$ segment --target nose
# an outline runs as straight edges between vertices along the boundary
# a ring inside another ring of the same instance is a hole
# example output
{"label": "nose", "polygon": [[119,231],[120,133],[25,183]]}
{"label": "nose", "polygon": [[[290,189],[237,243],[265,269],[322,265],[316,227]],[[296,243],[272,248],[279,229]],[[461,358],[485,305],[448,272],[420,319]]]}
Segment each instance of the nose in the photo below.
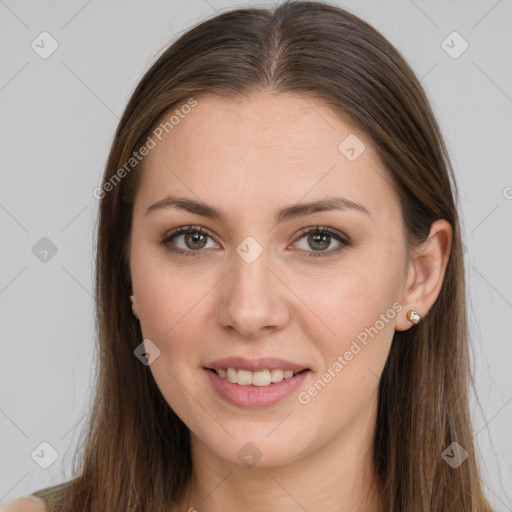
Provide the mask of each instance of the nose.
{"label": "nose", "polygon": [[288,300],[291,293],[279,277],[277,272],[271,268],[272,264],[265,251],[254,261],[249,263],[237,255],[234,256],[233,268],[229,272],[225,278],[217,310],[217,318],[219,323],[223,328],[237,331],[240,337],[247,339],[254,339],[264,335],[269,335],[272,331],[281,329],[288,323],[290,315]]}

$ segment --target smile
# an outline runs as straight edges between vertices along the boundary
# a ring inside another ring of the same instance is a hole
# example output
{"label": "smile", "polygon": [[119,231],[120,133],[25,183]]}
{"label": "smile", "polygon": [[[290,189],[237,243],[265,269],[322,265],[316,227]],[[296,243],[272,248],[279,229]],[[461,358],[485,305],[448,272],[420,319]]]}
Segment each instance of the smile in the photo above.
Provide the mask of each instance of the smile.
{"label": "smile", "polygon": [[[258,408],[271,406],[298,392],[298,389],[312,373],[310,369],[298,370],[266,369],[254,371],[240,370],[233,368],[222,369],[202,368],[213,389],[222,400],[232,405],[245,408]],[[272,383],[272,374],[275,381]],[[225,373],[224,377],[220,375]]]}
{"label": "smile", "polygon": [[253,371],[242,369],[236,369],[230,367],[226,369],[220,368],[210,370],[215,372],[220,378],[225,379],[234,384],[237,384],[241,386],[250,386],[250,385],[262,387],[277,383],[290,378],[301,372],[290,370],[284,370],[279,368],[265,369],[257,371]]}

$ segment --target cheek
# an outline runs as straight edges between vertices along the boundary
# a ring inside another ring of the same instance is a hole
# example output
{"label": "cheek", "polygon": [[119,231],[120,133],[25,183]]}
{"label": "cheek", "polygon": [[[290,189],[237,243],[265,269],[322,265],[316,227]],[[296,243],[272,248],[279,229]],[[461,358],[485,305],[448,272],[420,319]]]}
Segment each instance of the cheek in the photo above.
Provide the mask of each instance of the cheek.
{"label": "cheek", "polygon": [[[356,418],[364,414],[376,398],[380,378],[392,343],[396,314],[401,308],[389,287],[362,287],[363,280],[354,279],[340,283],[328,300],[319,297],[316,306],[326,324],[334,331],[335,336],[328,329],[323,329],[324,335],[314,338],[316,347],[323,362],[311,384],[302,390],[298,398],[299,402],[307,413],[304,422],[314,432],[317,427],[315,417],[330,418],[329,424],[322,427],[329,431],[323,434],[334,436],[341,426],[352,424]],[[303,325],[302,329],[307,330],[307,326]]]}
{"label": "cheek", "polygon": [[[315,388],[307,392],[311,397],[320,391],[324,397],[318,401],[326,404],[336,402],[338,393],[345,396],[344,402],[347,407],[356,409],[366,402],[375,391],[391,345],[397,315],[402,308],[399,302],[401,262],[399,255],[389,255],[385,258],[358,258],[351,261],[340,271],[320,279],[302,283],[298,295],[308,298],[305,314],[297,315],[302,329],[310,334],[325,366],[320,370],[318,378],[323,379]],[[322,382],[327,383],[324,389]]]}
{"label": "cheek", "polygon": [[170,264],[170,256],[161,248],[151,248],[147,247],[134,249],[132,256],[132,264],[131,268],[133,287],[140,315],[142,332],[145,337],[156,340],[163,345],[162,350],[171,350],[173,345],[183,345],[173,340],[184,336],[191,339],[200,340],[201,322],[197,321],[209,291],[214,288],[216,281],[216,276],[204,269],[199,271],[197,266],[182,266]]}
{"label": "cheek", "polygon": [[159,347],[160,355],[149,367],[155,381],[166,401],[178,416],[189,426],[199,424],[204,421],[207,425],[209,419],[194,397],[200,397],[202,392],[201,383],[204,379],[201,357],[205,350],[205,326],[209,318],[205,303],[199,301],[202,294],[196,296],[183,299],[175,297],[167,300],[162,307],[147,312],[142,329],[144,337],[152,340]]}
{"label": "cheek", "polygon": [[175,286],[166,286],[166,284],[177,285],[176,281],[171,282],[163,280],[151,286],[150,282],[142,295],[143,306],[141,308],[141,327],[143,335],[156,343],[167,361],[173,365],[176,361],[192,364],[205,344],[205,328],[211,315],[211,309],[205,294],[211,287],[196,286],[193,291],[177,291]]}
{"label": "cheek", "polygon": [[[324,274],[319,274],[313,279],[295,279],[296,286],[294,289],[299,297],[303,298],[305,314],[298,315],[298,322],[308,322],[310,329],[316,324],[318,333],[323,332],[321,338],[326,343],[326,347],[340,345],[355,338],[378,321],[378,329],[390,332],[394,324],[395,311],[392,307],[399,297],[400,268],[399,264],[386,267],[372,260],[365,262],[358,258],[359,261],[345,265],[341,268]],[[388,312],[384,327],[378,320]]]}

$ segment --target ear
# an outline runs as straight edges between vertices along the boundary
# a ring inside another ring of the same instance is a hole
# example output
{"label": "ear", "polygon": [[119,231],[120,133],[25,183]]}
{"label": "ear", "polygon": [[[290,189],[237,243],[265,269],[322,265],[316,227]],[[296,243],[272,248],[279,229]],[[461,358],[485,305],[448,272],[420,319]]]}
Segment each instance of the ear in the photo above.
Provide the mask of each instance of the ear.
{"label": "ear", "polygon": [[451,248],[452,236],[451,224],[444,219],[439,219],[432,223],[429,235],[425,242],[411,250],[411,254],[408,264],[407,275],[401,303],[403,308],[396,321],[395,330],[404,332],[414,325],[406,316],[408,311],[412,309],[419,313],[420,317],[424,317],[437,299],[441,290]]}

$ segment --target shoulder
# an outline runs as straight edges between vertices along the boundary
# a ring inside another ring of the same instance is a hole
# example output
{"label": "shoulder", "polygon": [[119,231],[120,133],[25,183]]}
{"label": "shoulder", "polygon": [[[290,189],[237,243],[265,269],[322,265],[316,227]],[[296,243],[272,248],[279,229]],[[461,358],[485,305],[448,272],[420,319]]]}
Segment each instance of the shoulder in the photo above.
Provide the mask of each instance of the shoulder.
{"label": "shoulder", "polygon": [[0,512],[47,512],[46,504],[43,500],[37,497],[33,496],[28,496],[21,498],[17,499],[9,503],[0,504]]}

